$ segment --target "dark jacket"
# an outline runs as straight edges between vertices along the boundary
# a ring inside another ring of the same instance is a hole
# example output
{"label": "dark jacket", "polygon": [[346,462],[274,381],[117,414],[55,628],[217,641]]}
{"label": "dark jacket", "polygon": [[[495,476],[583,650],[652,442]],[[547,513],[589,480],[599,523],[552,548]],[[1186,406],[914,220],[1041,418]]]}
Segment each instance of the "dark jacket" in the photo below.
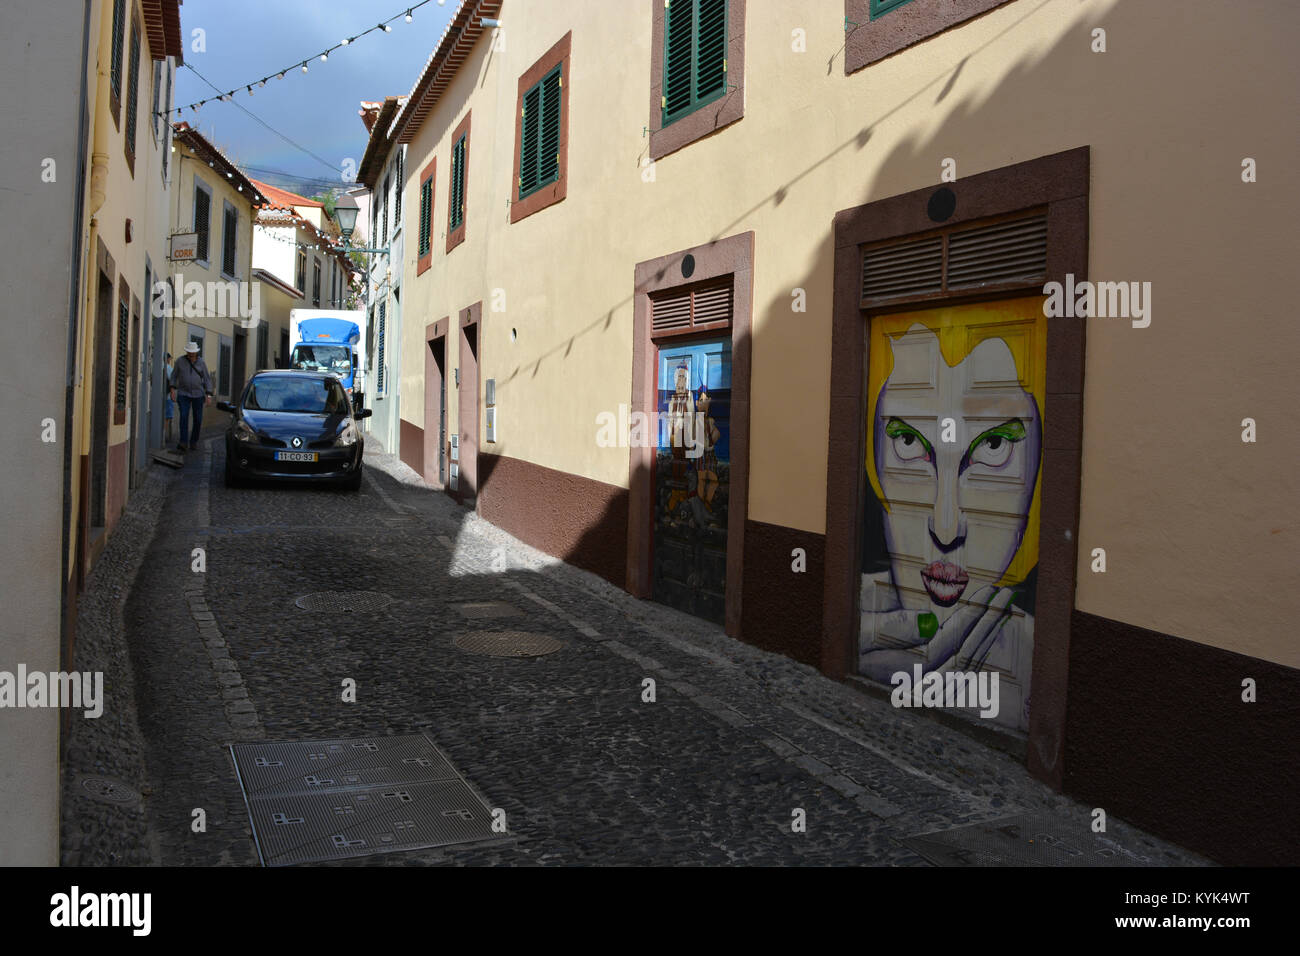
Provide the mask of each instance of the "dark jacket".
{"label": "dark jacket", "polygon": [[169,386],[176,389],[178,396],[200,398],[213,393],[212,380],[208,369],[201,356],[192,361],[187,353],[175,362]]}

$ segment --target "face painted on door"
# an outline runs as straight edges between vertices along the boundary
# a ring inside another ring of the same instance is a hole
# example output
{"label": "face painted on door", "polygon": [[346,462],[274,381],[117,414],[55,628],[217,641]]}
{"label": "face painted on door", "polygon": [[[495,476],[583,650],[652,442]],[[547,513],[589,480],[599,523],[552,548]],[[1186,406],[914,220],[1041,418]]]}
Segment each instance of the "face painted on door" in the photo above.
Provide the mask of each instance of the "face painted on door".
{"label": "face painted on door", "polygon": [[983,338],[954,364],[951,343],[945,351],[934,331],[915,323],[904,336],[888,338],[893,367],[875,402],[873,448],[874,470],[885,504],[884,529],[894,587],[901,606],[934,613],[941,624],[983,584],[1003,583],[1024,540],[1036,488],[1041,448],[1041,419],[1036,398],[1020,385],[1016,359],[1006,341],[999,337]]}

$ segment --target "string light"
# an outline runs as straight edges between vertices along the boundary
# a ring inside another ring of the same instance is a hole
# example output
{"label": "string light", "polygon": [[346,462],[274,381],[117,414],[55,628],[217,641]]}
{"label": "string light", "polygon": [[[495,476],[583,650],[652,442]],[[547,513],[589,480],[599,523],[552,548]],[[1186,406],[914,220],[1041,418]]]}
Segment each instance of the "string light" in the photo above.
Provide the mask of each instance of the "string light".
{"label": "string light", "polygon": [[[421,0],[406,9],[404,14],[400,13],[365,30],[354,36],[344,38],[336,45],[326,49],[318,55],[321,62],[327,62],[329,53],[341,47],[348,46],[365,35],[377,31],[388,33],[392,31],[391,22],[401,17],[408,23],[413,23],[413,11],[432,1],[430,0]],[[283,80],[293,66],[289,66],[275,73],[269,74],[256,81],[256,86],[263,87],[272,78]],[[204,99],[188,104],[195,111],[210,100]],[[301,67],[301,72],[307,73],[310,59],[293,64]],[[222,95],[218,98],[227,102],[232,101],[234,90]],[[251,96],[253,83],[248,83],[245,87]],[[169,111],[161,110],[157,112],[165,118]],[[445,5],[445,0],[438,0],[439,7]]]}

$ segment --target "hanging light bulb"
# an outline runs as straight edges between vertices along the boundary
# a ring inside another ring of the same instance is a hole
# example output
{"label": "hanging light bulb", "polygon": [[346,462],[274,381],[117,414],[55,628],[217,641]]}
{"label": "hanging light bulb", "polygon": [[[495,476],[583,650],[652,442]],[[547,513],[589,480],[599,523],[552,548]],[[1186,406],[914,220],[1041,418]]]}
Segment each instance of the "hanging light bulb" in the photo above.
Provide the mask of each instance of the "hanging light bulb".
{"label": "hanging light bulb", "polygon": [[277,78],[281,80],[283,80],[285,76],[285,73],[286,72],[282,71],[278,74]]}
{"label": "hanging light bulb", "polygon": [[345,38],[341,40],[341,45],[344,46],[348,45],[351,41],[351,38]]}
{"label": "hanging light bulb", "polygon": [[379,24],[379,27],[385,32],[391,32],[391,26],[385,23],[383,24]]}
{"label": "hanging light bulb", "polygon": [[413,21],[412,11],[408,9],[405,16],[405,22],[410,23]]}
{"label": "hanging light bulb", "polygon": [[321,62],[327,62],[328,56],[328,52],[323,52],[320,56]]}
{"label": "hanging light bulb", "polygon": [[261,87],[265,87],[266,83],[266,78],[264,78],[259,82],[258,86]]}
{"label": "hanging light bulb", "polygon": [[247,87],[247,91],[250,96],[254,95],[253,94],[253,90],[251,84]]}
{"label": "hanging light bulb", "polygon": [[304,61],[301,66],[301,72],[305,74],[308,72],[308,64]]}

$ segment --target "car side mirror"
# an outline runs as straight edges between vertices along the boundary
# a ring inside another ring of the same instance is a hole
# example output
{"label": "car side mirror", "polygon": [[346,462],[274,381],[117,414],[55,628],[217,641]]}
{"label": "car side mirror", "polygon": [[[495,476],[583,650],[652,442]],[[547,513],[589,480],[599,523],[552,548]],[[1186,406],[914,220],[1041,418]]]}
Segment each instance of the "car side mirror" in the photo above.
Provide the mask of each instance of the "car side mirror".
{"label": "car side mirror", "polygon": [[226,401],[218,401],[215,406],[220,410],[230,413],[234,413],[236,409],[233,403]]}
{"label": "car side mirror", "polygon": [[353,411],[353,417],[356,419],[361,419],[371,417],[372,413],[372,409],[358,409]]}

